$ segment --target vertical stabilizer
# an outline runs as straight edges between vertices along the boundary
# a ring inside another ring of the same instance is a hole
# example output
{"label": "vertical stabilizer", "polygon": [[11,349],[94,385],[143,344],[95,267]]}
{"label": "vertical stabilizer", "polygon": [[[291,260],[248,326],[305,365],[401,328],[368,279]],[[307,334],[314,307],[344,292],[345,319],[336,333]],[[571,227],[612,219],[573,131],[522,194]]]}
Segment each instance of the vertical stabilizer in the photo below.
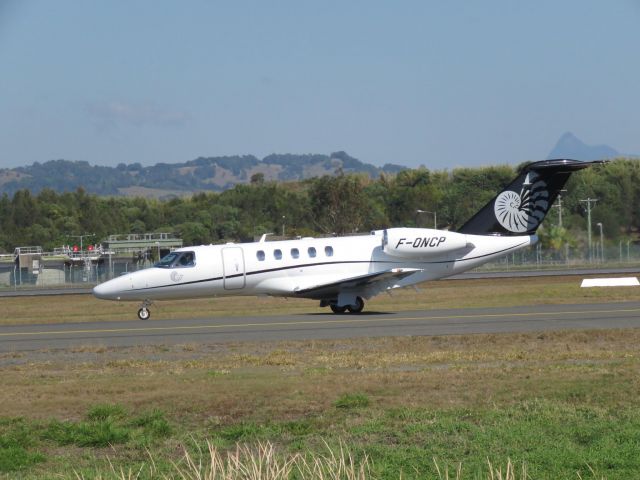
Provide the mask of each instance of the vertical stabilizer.
{"label": "vertical stabilizer", "polygon": [[567,159],[558,159],[535,162],[524,167],[517,178],[460,228],[458,233],[481,235],[533,235],[541,223],[568,179],[572,172],[603,162],[599,161],[584,162]]}

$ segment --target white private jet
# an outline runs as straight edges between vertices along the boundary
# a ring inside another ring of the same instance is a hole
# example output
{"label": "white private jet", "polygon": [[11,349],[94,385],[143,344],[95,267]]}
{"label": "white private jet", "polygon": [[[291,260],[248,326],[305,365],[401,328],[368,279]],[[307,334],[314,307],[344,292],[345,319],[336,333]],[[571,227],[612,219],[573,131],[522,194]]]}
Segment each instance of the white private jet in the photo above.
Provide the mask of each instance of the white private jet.
{"label": "white private jet", "polygon": [[602,161],[586,162],[563,159],[534,162],[526,166],[515,180],[486,205],[456,232],[423,228],[392,228],[374,231],[369,235],[322,238],[311,238],[266,242],[264,235],[260,242],[188,247],[173,251],[152,267],[118,277],[98,285],[92,291],[99,299],[141,301],[137,316],[143,320],[150,318],[149,307],[154,300],[161,300],[236,295],[264,295],[314,299],[320,301],[320,306],[329,306],[334,313],[360,313],[363,309],[365,300],[385,291],[457,274],[536,243],[539,238],[534,234],[571,173]]}

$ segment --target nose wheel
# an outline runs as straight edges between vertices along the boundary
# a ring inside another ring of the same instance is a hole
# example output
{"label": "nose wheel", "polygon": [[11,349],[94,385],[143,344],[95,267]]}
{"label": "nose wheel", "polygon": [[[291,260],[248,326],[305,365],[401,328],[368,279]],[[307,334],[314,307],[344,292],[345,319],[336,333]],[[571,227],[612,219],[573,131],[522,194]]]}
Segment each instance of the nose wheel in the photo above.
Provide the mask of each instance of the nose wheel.
{"label": "nose wheel", "polygon": [[139,319],[142,320],[147,320],[149,319],[151,314],[150,313],[149,306],[153,303],[145,299],[137,313]]}

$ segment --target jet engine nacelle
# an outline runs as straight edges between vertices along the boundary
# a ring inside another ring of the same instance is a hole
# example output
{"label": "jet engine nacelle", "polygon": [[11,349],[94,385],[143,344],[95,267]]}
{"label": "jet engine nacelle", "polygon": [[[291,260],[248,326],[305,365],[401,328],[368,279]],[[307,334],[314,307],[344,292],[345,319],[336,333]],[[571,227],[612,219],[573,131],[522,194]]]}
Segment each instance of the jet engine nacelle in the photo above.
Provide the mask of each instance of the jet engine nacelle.
{"label": "jet engine nacelle", "polygon": [[384,252],[389,255],[406,258],[420,258],[436,256],[462,249],[469,246],[466,235],[454,232],[441,230],[418,228],[392,228],[384,231],[383,236],[382,247]]}

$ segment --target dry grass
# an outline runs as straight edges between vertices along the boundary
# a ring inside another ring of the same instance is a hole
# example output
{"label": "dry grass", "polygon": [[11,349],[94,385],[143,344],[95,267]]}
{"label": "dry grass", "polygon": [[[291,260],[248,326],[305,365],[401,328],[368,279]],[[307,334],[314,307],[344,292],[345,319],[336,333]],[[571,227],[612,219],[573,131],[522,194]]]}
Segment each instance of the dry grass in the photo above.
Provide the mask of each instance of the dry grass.
{"label": "dry grass", "polygon": [[[243,469],[269,468],[286,472],[286,462],[298,454],[285,448],[297,439],[286,429],[273,437],[281,449],[277,465],[256,464],[242,453],[230,457],[203,442],[213,432],[242,431],[243,425],[300,424],[314,432],[335,433],[338,427],[352,434],[346,441],[354,441],[354,431],[361,431],[356,448],[377,448],[380,434],[386,438],[404,425],[403,412],[428,412],[412,425],[434,423],[442,412],[506,411],[523,404],[571,405],[591,411],[635,411],[640,390],[640,329],[430,337],[396,337],[340,340],[131,347],[106,347],[0,355],[0,402],[3,418],[23,417],[32,422],[47,422],[51,419],[80,421],[94,404],[117,404],[133,414],[160,408],[177,430],[161,451],[181,470],[171,477],[146,475],[137,476],[141,458],[122,448],[95,453],[96,458],[114,455],[117,467],[110,475],[101,473],[83,478],[139,478],[231,479]],[[506,466],[488,465],[479,478],[509,480],[529,478],[508,461]],[[37,478],[47,478],[48,469],[61,468],[55,457],[60,451],[43,451],[49,460],[33,468]],[[367,408],[337,409],[337,400],[357,393],[367,400]],[[180,460],[181,445],[190,438],[197,438],[205,448],[201,453],[190,447],[190,460]],[[462,476],[446,462],[440,464],[440,480],[468,478],[463,467]],[[398,425],[388,424],[388,433],[366,435],[369,427],[396,417]],[[379,460],[382,448],[394,448],[393,436],[374,452]],[[299,478],[343,478],[326,473],[317,477],[308,471]],[[211,455],[223,455],[215,460],[218,477],[211,474]],[[362,480],[360,464],[346,462]],[[304,457],[310,470],[317,469],[313,457]],[[82,452],[63,452],[79,461]],[[261,454],[254,443],[248,449],[259,458]],[[87,460],[84,456],[80,462],[86,473]],[[404,472],[408,477],[421,478],[416,473]],[[333,416],[343,419],[335,425]],[[246,471],[242,478],[254,478]]]}
{"label": "dry grass", "polygon": [[[134,413],[160,408],[180,431],[163,448],[182,470],[182,478],[232,478],[209,476],[210,463],[198,464],[191,449],[193,464],[178,461],[185,437],[207,438],[207,433],[245,424],[267,425],[271,422],[305,422],[315,431],[334,432],[331,416],[337,413],[336,400],[355,393],[368,400],[368,407],[354,416],[347,410],[338,414],[344,416],[344,430],[365,430],[390,412],[463,409],[494,411],[537,400],[597,409],[635,409],[640,395],[640,329],[427,337],[391,337],[313,341],[164,345],[129,347],[90,346],[61,350],[0,354],[0,402],[3,418],[25,417],[31,421],[81,420],[93,404],[116,403]],[[426,284],[419,293],[406,288],[391,297],[383,295],[368,303],[370,311],[502,305],[507,301],[527,304],[637,300],[637,289],[580,289],[576,276],[526,279],[445,281]],[[132,319],[136,304],[102,302],[87,296],[0,299],[3,323],[115,320]],[[254,309],[266,315],[320,311],[312,301],[243,297],[160,303],[154,310],[154,318],[180,318],[238,314]],[[488,465],[483,478],[511,480],[528,478],[525,471],[520,476],[509,461],[504,467]],[[111,475],[97,474],[97,478],[137,478],[138,470],[117,469]],[[463,478],[444,463],[439,478]],[[56,461],[49,460],[36,468],[44,479]],[[279,445],[288,445],[294,438],[286,432],[276,439]],[[115,458],[121,463],[131,454],[122,451]],[[211,450],[204,450],[197,459],[211,457]],[[44,452],[50,459],[60,452]]]}
{"label": "dry grass", "polygon": [[365,454],[361,461],[356,461],[353,456],[342,443],[336,452],[326,445],[327,454],[302,454],[298,453],[282,456],[270,442],[260,443],[254,446],[239,443],[234,451],[223,452],[207,441],[208,452],[196,460],[186,449],[182,462],[173,464],[178,478],[193,480],[286,480],[292,478],[302,478],[310,480],[365,480],[370,477],[369,461]]}
{"label": "dry grass", "polygon": [[[497,306],[603,302],[633,300],[640,300],[640,289],[633,287],[580,289],[581,277],[568,276],[564,277],[544,277],[466,280],[446,280],[422,284],[417,291],[409,288],[396,290],[390,295],[382,294],[370,300],[366,307],[367,311],[395,311],[460,307],[488,307]],[[0,298],[1,324],[22,324],[135,320],[138,307],[136,302],[110,302],[98,300],[89,295],[74,296],[20,297]],[[300,299],[287,299],[264,297],[221,297],[192,300],[157,302],[152,308],[153,319],[221,317],[253,315],[280,315],[294,313],[316,313],[328,311],[318,307],[315,301]]]}
{"label": "dry grass", "polygon": [[[374,477],[371,472],[370,461],[366,454],[357,460],[343,442],[333,449],[325,443],[326,453],[295,453],[283,454],[270,442],[259,442],[255,445],[245,444],[237,444],[235,450],[222,451],[207,440],[207,451],[203,452],[198,449],[193,453],[185,447],[182,459],[172,463],[173,467],[171,474],[158,473],[152,457],[147,464],[143,463],[137,470],[117,468],[110,463],[110,471],[106,474],[96,473],[92,480],[135,480],[142,478],[165,480],[177,478],[184,480],[288,480],[292,478],[310,480],[366,480]],[[529,480],[525,463],[518,470],[511,461],[507,460],[506,466],[495,466],[488,460],[486,474],[472,477],[481,480]],[[460,462],[454,472],[450,474],[447,466],[441,466],[433,459],[438,480],[464,480],[464,473]],[[76,472],[75,476],[77,480],[86,480],[87,476]],[[398,478],[402,479],[402,472],[398,472]],[[577,479],[582,478],[578,472]]]}
{"label": "dry grass", "polygon": [[217,345],[122,348],[104,348],[93,351],[74,351],[32,352],[17,358],[8,354],[1,356],[0,397],[4,415],[37,418],[79,418],[93,403],[118,402],[135,411],[148,406],[159,407],[189,424],[223,424],[250,416],[257,418],[296,418],[326,410],[341,394],[364,391],[375,405],[384,408],[429,406],[435,408],[505,405],[532,398],[574,396],[595,404],[630,404],[640,392],[639,361],[640,330],[627,330],[431,337],[395,337],[347,340],[224,344]]}

